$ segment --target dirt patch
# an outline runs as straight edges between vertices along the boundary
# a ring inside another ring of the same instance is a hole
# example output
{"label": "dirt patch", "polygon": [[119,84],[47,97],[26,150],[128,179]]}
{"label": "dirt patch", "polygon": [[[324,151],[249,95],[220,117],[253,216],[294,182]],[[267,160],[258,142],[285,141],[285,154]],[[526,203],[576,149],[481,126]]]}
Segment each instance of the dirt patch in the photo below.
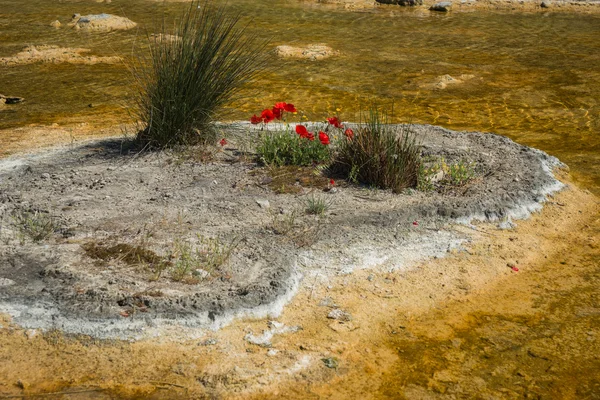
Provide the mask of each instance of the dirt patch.
{"label": "dirt patch", "polygon": [[[299,182],[299,192],[278,195],[261,181],[255,164],[236,162],[236,143],[249,136],[248,125],[223,126],[232,144],[216,154],[214,163],[200,163],[174,152],[129,154],[121,141],[109,141],[3,161],[1,179],[2,189],[3,235],[0,276],[8,280],[0,296],[2,310],[13,316],[15,322],[29,328],[56,329],[102,337],[138,338],[165,334],[174,325],[180,337],[197,336],[199,327],[216,329],[240,315],[277,316],[297,291],[301,278],[323,279],[377,266],[390,271],[404,270],[426,257],[440,257],[470,240],[469,235],[452,227],[455,222],[469,223],[475,220],[495,221],[505,227],[512,227],[512,218],[526,218],[533,211],[539,210],[547,195],[563,187],[550,173],[559,162],[542,152],[516,144],[506,138],[491,134],[454,132],[431,126],[415,126],[426,157],[442,157],[449,162],[461,159],[477,165],[477,178],[456,192],[408,192],[399,195],[341,183],[325,192]],[[35,241],[26,235],[14,216],[24,214],[32,230],[38,225],[35,215],[51,216],[55,225],[50,239]],[[104,257],[104,264],[89,255],[90,243],[106,243],[95,250],[138,249],[127,263],[128,250],[121,257]],[[305,214],[307,196],[320,196],[331,206],[325,215]],[[148,253],[172,263],[159,274],[146,258]],[[162,297],[146,296],[147,292],[162,292]],[[216,262],[227,253],[227,262]]]}
{"label": "dirt patch", "polygon": [[11,66],[38,63],[60,63],[83,64],[89,65],[102,63],[111,64],[122,62],[122,58],[117,56],[112,56],[106,57],[102,56],[84,55],[92,50],[81,48],[67,48],[51,45],[42,45],[40,46],[28,46],[22,51],[10,57],[4,57],[0,58],[0,65]]}

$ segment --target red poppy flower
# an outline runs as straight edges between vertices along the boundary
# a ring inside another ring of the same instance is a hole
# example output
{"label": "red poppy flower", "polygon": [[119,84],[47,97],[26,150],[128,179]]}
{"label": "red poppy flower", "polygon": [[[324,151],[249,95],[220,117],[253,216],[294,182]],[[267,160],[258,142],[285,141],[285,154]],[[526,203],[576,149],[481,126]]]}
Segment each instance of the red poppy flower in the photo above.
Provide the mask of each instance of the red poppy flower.
{"label": "red poppy flower", "polygon": [[329,123],[330,124],[337,128],[342,128],[342,125],[337,116],[333,116],[335,117],[327,118],[327,119]]}
{"label": "red poppy flower", "polygon": [[335,181],[332,179],[331,178],[329,182],[331,186],[334,186],[335,185]]}
{"label": "red poppy flower", "polygon": [[262,122],[263,120],[264,119],[255,115],[253,115],[250,120],[252,124],[258,124]]}
{"label": "red poppy flower", "polygon": [[307,137],[306,138],[310,141],[314,141],[315,137],[314,134],[309,132]]}
{"label": "red poppy flower", "polygon": [[330,143],[330,139],[328,135],[325,132],[321,131],[319,133],[319,139],[323,145],[329,145]]}
{"label": "red poppy flower", "polygon": [[293,104],[289,103],[284,103],[285,105],[284,110],[288,112],[297,112],[297,110]]}
{"label": "red poppy flower", "polygon": [[520,271],[519,270],[519,268],[515,266],[512,266],[511,269],[516,272]]}
{"label": "red poppy flower", "polygon": [[344,135],[349,139],[353,139],[354,133],[352,129],[348,128],[344,131]]}
{"label": "red poppy flower", "polygon": [[283,109],[275,107],[273,107],[272,112],[275,118],[279,120],[281,119],[282,115]]}
{"label": "red poppy flower", "polygon": [[414,226],[418,226],[419,225],[418,221],[413,221],[412,225]]}
{"label": "red poppy flower", "polygon": [[308,138],[309,134],[309,133],[306,127],[302,125],[296,125],[295,130],[297,134],[304,138]]}
{"label": "red poppy flower", "polygon": [[265,123],[268,123],[274,120],[275,118],[275,116],[272,110],[270,109],[266,109],[262,111],[261,116]]}
{"label": "red poppy flower", "polygon": [[286,109],[287,105],[287,103],[285,102],[279,102],[275,104],[273,108],[275,109],[284,110]]}
{"label": "red poppy flower", "polygon": [[225,146],[228,143],[226,139],[224,138],[222,138],[219,143],[221,146]]}

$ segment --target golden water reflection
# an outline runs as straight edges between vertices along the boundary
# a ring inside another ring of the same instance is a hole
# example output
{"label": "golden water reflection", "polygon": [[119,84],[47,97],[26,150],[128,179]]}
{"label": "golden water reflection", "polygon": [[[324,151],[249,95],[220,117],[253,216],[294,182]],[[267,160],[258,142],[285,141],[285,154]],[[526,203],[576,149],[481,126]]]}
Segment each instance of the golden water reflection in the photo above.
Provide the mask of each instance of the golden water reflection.
{"label": "golden water reflection", "polygon": [[[395,120],[437,124],[453,129],[490,131],[504,134],[524,144],[537,147],[557,156],[570,165],[575,177],[586,186],[600,193],[600,43],[600,17],[595,15],[548,13],[523,14],[484,12],[438,14],[386,7],[371,10],[353,11],[294,1],[241,0],[228,7],[243,11],[244,19],[251,23],[249,30],[271,39],[271,45],[324,43],[339,51],[340,55],[323,60],[274,60],[272,72],[265,74],[246,91],[244,100],[233,103],[222,114],[222,119],[245,119],[276,101],[291,101],[311,119],[321,119],[341,108],[342,119],[357,119],[357,111],[371,102],[393,106]],[[116,0],[109,4],[73,1],[54,2],[5,0],[0,11],[0,57],[13,55],[28,45],[48,44],[88,48],[96,55],[122,55],[126,61],[163,17],[172,19],[186,4],[136,0],[125,2]],[[130,122],[132,88],[126,62],[116,65],[33,64],[20,66],[0,66],[0,93],[26,97],[27,103],[0,111],[0,128],[78,120]],[[139,29],[107,33],[85,33],[68,28],[65,24],[75,12],[85,14],[105,12],[125,16],[139,23]],[[440,85],[438,78],[448,75],[461,82]],[[49,24],[57,19],[64,23],[61,29],[52,28]]]}

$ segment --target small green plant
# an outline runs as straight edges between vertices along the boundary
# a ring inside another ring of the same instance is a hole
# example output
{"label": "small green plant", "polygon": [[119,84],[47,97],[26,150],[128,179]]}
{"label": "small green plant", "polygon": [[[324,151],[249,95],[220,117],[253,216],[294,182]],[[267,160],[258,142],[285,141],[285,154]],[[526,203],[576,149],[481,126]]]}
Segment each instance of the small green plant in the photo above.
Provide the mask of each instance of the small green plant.
{"label": "small green plant", "polygon": [[214,238],[207,238],[197,234],[199,242],[195,245],[183,240],[176,240],[169,255],[172,265],[170,271],[171,278],[175,281],[194,280],[193,277],[196,276],[196,281],[205,277],[195,273],[200,270],[208,274],[212,274],[224,265],[230,258],[233,251],[237,245],[235,240],[229,244],[223,244],[220,239]]}
{"label": "small green plant", "polygon": [[13,214],[13,223],[16,227],[21,244],[28,238],[35,242],[39,242],[49,238],[52,233],[54,233],[57,228],[54,220],[50,214],[35,210],[33,211],[25,211],[21,210]]}
{"label": "small green plant", "polygon": [[307,197],[305,201],[306,205],[305,209],[306,213],[313,215],[323,215],[331,207],[328,201],[321,197],[315,196],[314,194],[308,197]]}
{"label": "small green plant", "polygon": [[426,159],[421,165],[418,177],[418,189],[424,192],[451,187],[458,187],[464,185],[476,177],[476,164],[473,162],[468,162],[464,160],[460,160],[454,163],[448,163],[444,157],[437,159]]}
{"label": "small green plant", "polygon": [[[142,126],[137,138],[147,145],[160,148],[169,146],[211,142],[217,137],[212,123],[215,113],[238,94],[241,88],[252,80],[267,64],[268,54],[265,50],[266,42],[258,42],[255,36],[246,36],[244,28],[239,26],[241,14],[229,15],[225,6],[216,7],[208,0],[204,2],[193,1],[180,18],[173,32],[168,32],[165,26],[160,34],[150,38],[150,61],[139,57],[131,69],[137,88],[137,117]],[[177,40],[162,40],[166,37],[175,37]]]}
{"label": "small green plant", "polygon": [[267,228],[277,235],[286,235],[290,233],[295,227],[298,214],[297,210],[292,210],[294,211],[284,214],[280,214],[275,212],[271,212],[271,221]]}
{"label": "small green plant", "polygon": [[312,139],[307,139],[287,130],[285,131],[261,134],[259,145],[256,150],[261,162],[267,165],[280,166],[288,165],[305,166],[330,162],[331,155],[329,146],[323,145],[321,141]]}
{"label": "small green plant", "polygon": [[186,242],[180,240],[176,240],[173,245],[173,247],[169,257],[172,261],[171,278],[176,281],[182,281],[186,276],[191,275],[192,271],[201,268],[201,261],[198,256],[197,252],[194,252],[193,246]]}
{"label": "small green plant", "polygon": [[291,212],[283,215],[274,213],[271,214],[272,219],[266,228],[275,234],[283,236],[298,247],[309,247],[320,239],[323,229],[323,220],[322,215],[318,215],[316,218],[312,218],[308,221],[301,221],[299,217],[299,211],[295,209]]}
{"label": "small green plant", "polygon": [[447,168],[447,176],[446,180],[452,185],[457,186],[462,186],[472,180],[475,176],[475,162],[468,162],[461,160],[454,164],[450,164]]}
{"label": "small green plant", "polygon": [[328,122],[316,128],[314,132],[309,132],[307,126],[300,124],[296,124],[294,129],[295,133],[292,133],[290,127],[287,123],[286,115],[290,113],[296,114],[297,110],[293,104],[284,102],[278,102],[271,108],[264,109],[259,116],[253,115],[250,120],[253,125],[260,125],[263,130],[271,121],[280,120],[286,122],[286,129],[283,131],[264,133],[259,137],[260,142],[257,147],[258,159],[266,165],[282,166],[286,165],[305,166],[329,163],[332,153],[330,148],[332,138],[335,134],[335,130],[339,130],[340,136],[342,132],[347,136],[352,134],[352,130],[348,129],[344,132],[344,126],[337,117],[326,118]]}
{"label": "small green plant", "polygon": [[440,163],[423,160],[423,161],[419,167],[417,189],[424,192],[429,192],[435,190],[435,182],[440,173],[443,174],[442,166]]}
{"label": "small green plant", "polygon": [[390,189],[397,193],[404,189],[417,187],[419,171],[421,166],[420,147],[416,141],[416,137],[410,128],[405,126],[399,127],[387,123],[387,115],[382,113],[376,108],[371,108],[365,122],[360,124],[358,128],[347,139],[340,142],[337,156],[332,167],[332,171],[345,175],[349,181],[362,183],[384,189]]}

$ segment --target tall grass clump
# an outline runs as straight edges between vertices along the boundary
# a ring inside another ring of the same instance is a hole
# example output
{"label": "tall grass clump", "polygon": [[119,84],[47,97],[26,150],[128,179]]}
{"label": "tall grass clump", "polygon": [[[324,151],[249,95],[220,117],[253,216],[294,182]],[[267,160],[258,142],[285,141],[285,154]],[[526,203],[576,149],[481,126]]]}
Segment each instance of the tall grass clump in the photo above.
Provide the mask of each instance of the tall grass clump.
{"label": "tall grass clump", "polygon": [[334,172],[342,174],[352,181],[384,189],[392,189],[396,194],[406,188],[416,188],[418,181],[418,177],[421,165],[420,147],[416,140],[415,134],[409,127],[388,124],[387,115],[373,107],[367,114],[365,122],[361,122],[355,132],[353,137],[340,143],[337,156],[332,168]]}
{"label": "tall grass clump", "polygon": [[216,133],[211,124],[216,112],[239,94],[241,88],[250,81],[266,66],[267,56],[265,49],[266,42],[258,41],[256,36],[246,35],[245,27],[240,26],[241,14],[229,14],[223,6],[216,7],[209,0],[205,2],[195,1],[185,10],[172,31],[168,31],[163,23],[162,33],[149,38],[150,58],[138,57],[132,70],[138,88],[137,99],[137,117],[142,125],[138,137],[143,143],[159,148],[168,146],[204,143],[215,139]]}

